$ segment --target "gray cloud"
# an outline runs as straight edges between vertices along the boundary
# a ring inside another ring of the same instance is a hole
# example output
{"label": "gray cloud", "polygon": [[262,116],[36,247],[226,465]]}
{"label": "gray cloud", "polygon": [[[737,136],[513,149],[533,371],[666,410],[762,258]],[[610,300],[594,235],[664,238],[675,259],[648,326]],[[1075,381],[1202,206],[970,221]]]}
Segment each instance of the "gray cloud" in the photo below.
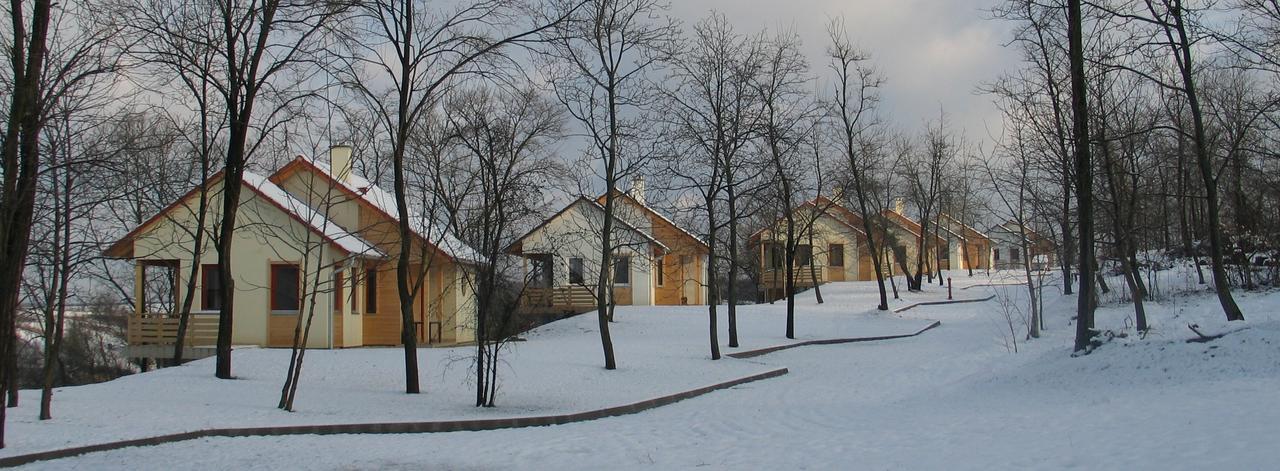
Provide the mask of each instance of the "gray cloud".
{"label": "gray cloud", "polygon": [[993,134],[999,132],[1000,116],[988,97],[976,94],[977,85],[1016,65],[1018,55],[1003,46],[1007,39],[1007,25],[988,19],[987,11],[997,0],[686,0],[673,2],[671,13],[687,25],[696,22],[713,10],[724,13],[742,33],[750,33],[765,29],[794,28],[803,39],[815,74],[820,80],[829,75],[824,54],[827,24],[832,17],[843,16],[851,35],[861,47],[871,53],[877,66],[887,78],[882,109],[885,118],[896,127],[910,131],[921,129],[924,121],[937,117],[940,107],[948,112],[954,127],[976,142],[989,142],[988,127]]}

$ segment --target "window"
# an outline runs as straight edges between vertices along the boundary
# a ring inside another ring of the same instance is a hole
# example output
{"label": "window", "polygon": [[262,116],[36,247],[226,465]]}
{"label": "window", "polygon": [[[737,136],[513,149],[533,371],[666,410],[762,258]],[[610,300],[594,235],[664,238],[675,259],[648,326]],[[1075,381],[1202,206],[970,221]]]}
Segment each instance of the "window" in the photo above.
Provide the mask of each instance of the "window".
{"label": "window", "polygon": [[340,313],[343,307],[344,289],[344,277],[342,271],[335,271],[334,275],[333,286],[334,297],[333,300],[333,310]]}
{"label": "window", "polygon": [[829,247],[828,261],[830,266],[837,267],[844,267],[844,246],[841,244],[831,244]]}
{"label": "window", "polygon": [[542,288],[551,288],[553,283],[552,258],[550,254],[533,255],[530,260],[531,264],[531,278],[530,282],[533,287]]}
{"label": "window", "polygon": [[376,269],[371,269],[366,272],[365,287],[365,308],[364,310],[366,314],[375,314],[377,311],[377,292],[378,278]]}
{"label": "window", "polygon": [[1010,257],[1012,261],[1019,261],[1019,255],[1020,257],[1019,249],[1015,248],[1011,248],[1010,251]]}
{"label": "window", "polygon": [[664,257],[659,256],[656,260],[656,267],[657,271],[656,278],[656,282],[657,286],[664,286],[665,278],[665,266]]}
{"label": "window", "polygon": [[202,280],[201,303],[202,309],[208,311],[221,310],[222,302],[222,290],[219,267],[214,264],[202,265]]}
{"label": "window", "polygon": [[273,264],[271,268],[271,284],[270,288],[271,296],[271,311],[297,311],[299,307],[299,269],[297,265],[289,264]]}
{"label": "window", "polygon": [[794,261],[796,266],[809,266],[812,262],[812,246],[808,245],[797,245]]}
{"label": "window", "polygon": [[767,251],[769,255],[769,267],[772,269],[781,269],[784,264],[784,251],[781,245],[775,243],[769,245]]}
{"label": "window", "polygon": [[999,260],[1000,262],[1000,250],[999,248],[995,248],[994,250],[993,248],[993,260],[998,262]]}
{"label": "window", "polygon": [[584,284],[584,262],[582,258],[569,258],[569,280],[570,284]]}
{"label": "window", "polygon": [[630,284],[630,257],[614,257],[613,261],[614,277],[614,284]]}

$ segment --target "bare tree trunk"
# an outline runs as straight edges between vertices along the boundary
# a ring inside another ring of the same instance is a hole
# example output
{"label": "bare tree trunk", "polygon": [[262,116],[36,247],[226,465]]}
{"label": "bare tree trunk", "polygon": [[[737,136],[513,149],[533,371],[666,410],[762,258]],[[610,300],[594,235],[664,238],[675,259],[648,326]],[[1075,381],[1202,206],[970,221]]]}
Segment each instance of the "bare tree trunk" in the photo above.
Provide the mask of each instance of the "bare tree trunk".
{"label": "bare tree trunk", "polygon": [[823,300],[817,275],[816,259],[814,246],[813,231],[813,222],[811,221],[808,230],[808,241],[810,249],[809,264],[809,272],[815,295],[816,304],[823,304]]}
{"label": "bare tree trunk", "polygon": [[1081,282],[1077,302],[1077,325],[1074,349],[1077,353],[1088,349],[1093,336],[1092,327],[1095,306],[1093,302],[1094,295],[1093,284],[1089,281],[1093,276],[1093,229],[1092,166],[1090,154],[1088,105],[1082,34],[1083,28],[1081,0],[1068,0],[1068,35],[1071,81],[1073,125],[1073,140],[1075,148],[1076,191],[1079,220],[1079,233]]}
{"label": "bare tree trunk", "polygon": [[1181,78],[1183,90],[1192,116],[1194,135],[1193,143],[1195,156],[1205,188],[1211,261],[1214,285],[1219,301],[1228,321],[1244,320],[1243,313],[1232,296],[1225,266],[1218,197],[1218,182],[1214,174],[1212,158],[1209,152],[1203,115],[1194,76],[1195,71],[1192,60],[1192,42],[1189,38],[1184,20],[1184,8],[1181,0],[1163,0],[1173,23],[1165,27],[1165,34],[1173,51]]}

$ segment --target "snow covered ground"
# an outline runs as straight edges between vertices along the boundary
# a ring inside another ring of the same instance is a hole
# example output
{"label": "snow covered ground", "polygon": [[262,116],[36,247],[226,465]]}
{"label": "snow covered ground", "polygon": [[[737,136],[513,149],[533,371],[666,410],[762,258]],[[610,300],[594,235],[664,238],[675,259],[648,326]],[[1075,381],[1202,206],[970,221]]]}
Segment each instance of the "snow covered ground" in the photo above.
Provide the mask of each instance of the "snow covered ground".
{"label": "snow covered ground", "polygon": [[[706,367],[700,311],[671,310],[650,324],[628,313],[617,330],[647,331],[641,337],[629,336],[619,354],[625,371],[586,376],[621,383],[614,374],[637,375],[644,355],[672,351],[662,382],[706,382],[743,364],[744,372],[786,365],[791,374],[714,393],[639,414],[560,426],[448,434],[215,438],[93,454],[35,465],[55,469],[139,469],[162,462],[166,468],[461,469],[661,469],[706,467],[714,469],[1274,469],[1280,461],[1280,409],[1274,406],[1280,385],[1280,292],[1236,294],[1249,322],[1226,324],[1214,298],[1205,293],[1175,294],[1170,282],[1164,299],[1148,307],[1155,329],[1144,339],[1132,334],[1130,305],[1107,304],[1098,313],[1098,327],[1130,335],[1112,340],[1085,357],[1070,357],[1075,296],[1048,295],[1045,337],[1020,345],[1017,355],[1007,349],[997,302],[918,307],[896,316],[848,313],[871,298],[874,283],[851,283],[826,286],[827,304],[817,308],[809,295],[802,298],[801,334],[826,338],[819,329],[871,332],[881,323],[942,321],[942,326],[918,337],[880,342],[805,347]],[[780,305],[751,307],[747,316],[766,326],[743,337],[762,346],[780,342]],[[540,338],[563,335],[555,344],[568,342],[582,320],[550,326],[513,354],[513,360],[533,351]],[[532,374],[552,367],[514,364],[516,372],[504,401],[511,403],[521,382],[537,383]],[[1018,299],[1025,290],[1016,286],[957,291],[957,297],[980,297],[990,290]],[[1190,343],[1189,323],[1201,325],[1202,331],[1228,334],[1210,343]],[[13,427],[13,438],[38,433],[37,424]],[[542,399],[589,403],[592,393]],[[58,397],[67,416],[75,401],[66,390]],[[935,288],[913,300],[945,298],[945,290]],[[595,354],[581,359],[583,371],[595,366]],[[394,400],[392,392],[365,401]],[[676,368],[702,369],[692,376]],[[674,337],[659,338],[658,328]],[[642,346],[652,342],[668,349]],[[310,401],[303,410],[320,406]]]}
{"label": "snow covered ground", "polygon": [[[422,395],[403,395],[403,350],[395,348],[308,351],[294,414],[275,409],[290,351],[282,349],[236,349],[233,359],[234,382],[212,378],[213,358],[100,384],[55,390],[52,421],[37,421],[39,391],[23,391],[22,407],[9,410],[7,444],[2,456],[210,428],[445,420],[566,414],[632,403],[775,369],[759,363],[729,359],[710,362],[706,306],[696,307],[619,307],[611,328],[619,369],[606,372],[594,314],[583,315],[544,326],[526,335],[527,341],[514,343],[504,357],[497,408],[473,408],[471,348],[420,349]],[[722,354],[812,339],[913,334],[931,321],[869,312],[874,300],[853,284],[829,288],[831,301],[819,306],[807,295],[797,322],[797,340],[786,340],[783,303],[740,308],[741,349],[722,348]],[[913,297],[919,300],[939,299],[937,293]],[[728,323],[721,311],[721,329]]]}

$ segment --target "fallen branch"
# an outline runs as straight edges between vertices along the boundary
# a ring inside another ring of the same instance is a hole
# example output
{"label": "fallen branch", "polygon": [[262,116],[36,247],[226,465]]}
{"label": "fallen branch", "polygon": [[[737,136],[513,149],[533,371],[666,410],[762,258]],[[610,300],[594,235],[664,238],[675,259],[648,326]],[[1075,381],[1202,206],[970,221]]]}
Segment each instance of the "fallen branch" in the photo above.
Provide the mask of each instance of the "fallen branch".
{"label": "fallen branch", "polygon": [[1199,330],[1199,326],[1196,324],[1188,324],[1188,328],[1194,332],[1199,338],[1188,339],[1187,343],[1206,343],[1223,337],[1231,332],[1226,332],[1214,335],[1206,335]]}

